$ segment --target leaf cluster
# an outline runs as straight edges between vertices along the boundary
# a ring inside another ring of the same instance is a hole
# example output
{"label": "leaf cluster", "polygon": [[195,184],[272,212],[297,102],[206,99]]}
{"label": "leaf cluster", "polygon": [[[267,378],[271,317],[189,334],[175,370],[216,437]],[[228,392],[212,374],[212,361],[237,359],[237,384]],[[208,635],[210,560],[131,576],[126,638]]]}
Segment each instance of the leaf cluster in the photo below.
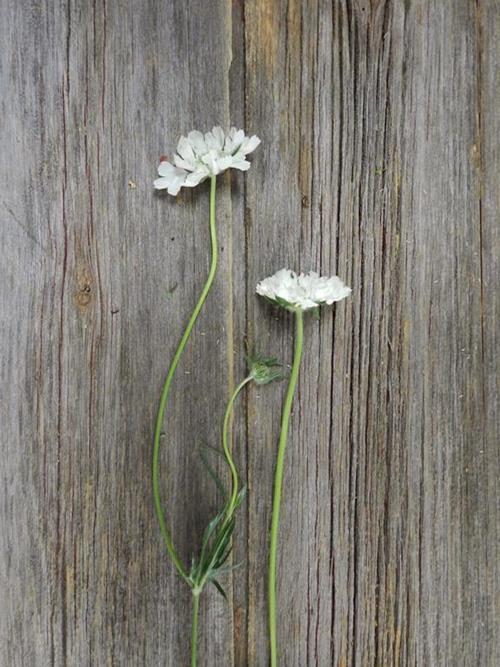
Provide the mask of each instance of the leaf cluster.
{"label": "leaf cluster", "polygon": [[[235,514],[244,497],[246,489],[244,487],[238,495],[236,503],[232,512],[228,513],[227,505],[211,520],[204,532],[200,552],[197,559],[193,559],[188,579],[194,593],[199,594],[207,582],[213,583],[221,595],[227,599],[226,594],[219,581],[220,577],[235,568],[227,565],[228,560],[232,550],[232,537],[235,526]],[[218,486],[222,483],[219,481]]]}
{"label": "leaf cluster", "polygon": [[[212,583],[225,599],[226,595],[220,583],[220,576],[235,568],[227,565],[232,549],[232,538],[235,527],[235,518],[236,512],[242,502],[246,492],[245,488],[241,489],[238,494],[230,499],[230,495],[220,478],[210,465],[204,451],[211,450],[223,456],[226,462],[236,475],[236,471],[229,452],[224,453],[219,450],[205,445],[201,450],[201,458],[209,474],[226,501],[223,508],[209,523],[204,532],[198,557],[193,559],[189,572],[186,579],[191,588],[194,595],[199,595],[208,581]],[[282,378],[281,365],[276,358],[265,357],[255,352],[246,355],[249,370],[247,379],[236,388],[236,393],[228,404],[228,411],[231,410],[234,398],[246,381],[251,380],[260,385],[267,384],[275,380]],[[225,419],[223,433],[223,443],[225,442],[227,421]]]}

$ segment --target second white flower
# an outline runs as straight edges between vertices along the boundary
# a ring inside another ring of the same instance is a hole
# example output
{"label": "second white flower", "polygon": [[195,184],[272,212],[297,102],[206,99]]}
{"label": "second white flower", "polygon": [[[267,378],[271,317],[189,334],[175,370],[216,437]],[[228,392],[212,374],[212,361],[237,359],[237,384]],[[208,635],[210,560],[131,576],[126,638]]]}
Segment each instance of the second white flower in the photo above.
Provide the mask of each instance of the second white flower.
{"label": "second white flower", "polygon": [[256,289],[258,294],[267,298],[286,308],[299,308],[304,311],[312,309],[325,304],[330,305],[347,297],[351,292],[351,288],[347,287],[338,276],[324,277],[315,272],[297,274],[289,269],[282,269],[275,274],[259,282]]}

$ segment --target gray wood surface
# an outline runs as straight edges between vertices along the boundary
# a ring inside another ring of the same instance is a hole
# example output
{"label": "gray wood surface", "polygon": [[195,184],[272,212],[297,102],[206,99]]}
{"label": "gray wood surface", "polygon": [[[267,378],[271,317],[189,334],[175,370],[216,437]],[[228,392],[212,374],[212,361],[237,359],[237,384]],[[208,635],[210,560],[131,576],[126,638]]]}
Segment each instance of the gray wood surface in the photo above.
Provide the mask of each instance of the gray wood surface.
{"label": "gray wood surface", "polygon": [[[293,334],[289,318],[273,311],[253,295],[256,281],[283,266],[339,274],[354,290],[351,298],[306,325],[306,350],[290,433],[281,534],[280,620],[281,664],[288,667],[390,665],[493,667],[500,664],[499,555],[500,77],[500,5],[498,0],[251,0],[0,2],[1,147],[0,156],[1,313],[0,664],[7,667],[188,665],[189,593],[165,557],[151,504],[150,463],[154,416],[163,376],[208,270],[208,190],[206,184],[175,199],[152,192],[158,156],[171,153],[181,132],[235,124],[263,138],[248,174],[230,173],[219,179],[217,208],[221,260],[217,280],[177,375],[166,424],[162,469],[170,523],[183,558],[188,559],[219,500],[195,452],[204,443],[216,446],[225,399],[244,370],[244,340],[290,364]],[[285,383],[249,390],[238,406],[234,427],[235,452],[249,488],[235,541],[234,561],[243,563],[226,581],[229,606],[212,590],[202,600],[201,666],[267,666],[265,579],[274,459]]]}

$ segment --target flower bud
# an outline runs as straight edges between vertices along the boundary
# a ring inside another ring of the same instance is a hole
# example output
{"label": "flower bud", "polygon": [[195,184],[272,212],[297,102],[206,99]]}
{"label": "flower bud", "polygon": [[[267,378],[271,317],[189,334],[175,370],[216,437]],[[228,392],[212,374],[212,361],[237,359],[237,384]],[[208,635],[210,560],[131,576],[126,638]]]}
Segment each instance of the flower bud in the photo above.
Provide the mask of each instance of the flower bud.
{"label": "flower bud", "polygon": [[276,358],[266,358],[256,354],[247,356],[247,360],[249,367],[249,375],[256,384],[263,385],[267,384],[275,380],[281,379],[283,377],[280,369],[281,365]]}

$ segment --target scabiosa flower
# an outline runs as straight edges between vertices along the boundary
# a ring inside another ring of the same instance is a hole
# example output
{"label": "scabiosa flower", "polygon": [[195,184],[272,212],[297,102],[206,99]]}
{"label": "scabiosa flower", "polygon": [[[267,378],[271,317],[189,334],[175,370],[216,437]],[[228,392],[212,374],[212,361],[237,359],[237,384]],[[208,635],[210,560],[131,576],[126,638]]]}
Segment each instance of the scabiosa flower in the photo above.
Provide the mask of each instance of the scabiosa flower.
{"label": "scabiosa flower", "polygon": [[260,139],[254,135],[248,138],[243,130],[232,127],[226,135],[220,126],[216,126],[204,135],[200,132],[195,130],[190,132],[187,137],[181,136],[173,162],[162,161],[158,168],[159,178],[154,181],[154,188],[159,189],[167,189],[168,194],[177,195],[181,187],[194,187],[211,176],[215,176],[230,168],[246,171],[251,165],[245,157],[255,150],[260,143]]}
{"label": "scabiosa flower", "polygon": [[308,274],[298,274],[288,269],[282,269],[273,275],[259,282],[256,288],[256,292],[283,307],[289,309],[294,309],[298,308],[304,311],[316,308],[324,304],[330,305],[347,297],[351,292],[351,288],[347,287],[338,276],[324,277],[313,271]]}
{"label": "scabiosa flower", "polygon": [[244,131],[232,128],[226,135],[220,127],[216,127],[204,135],[194,130],[180,140],[173,161],[162,160],[158,170],[160,177],[153,183],[156,189],[166,189],[169,194],[176,195],[182,187],[193,187],[206,179],[210,179],[209,220],[211,257],[209,272],[197,302],[174,354],[161,391],[154,433],[152,465],[152,485],[154,505],[164,543],[171,560],[181,577],[190,586],[193,597],[193,615],[191,639],[191,666],[195,667],[197,663],[197,638],[199,598],[207,582],[211,582],[224,594],[217,577],[227,568],[226,561],[230,552],[232,535],[235,523],[235,513],[243,497],[243,490],[239,490],[239,477],[232,457],[229,434],[233,404],[240,391],[252,380],[257,384],[265,384],[277,378],[276,360],[263,358],[253,361],[247,377],[236,387],[229,400],[224,417],[222,435],[222,443],[225,458],[231,473],[231,491],[223,510],[209,523],[203,537],[199,558],[188,568],[184,565],[174,543],[172,535],[168,527],[161,497],[160,470],[160,454],[165,414],[174,376],[196,322],[213,284],[217,272],[218,250],[216,215],[216,199],[217,175],[229,168],[245,171],[251,166],[245,157],[261,143],[257,136],[246,137]]}
{"label": "scabiosa flower", "polygon": [[278,544],[281,502],[288,431],[294,396],[298,380],[303,348],[304,324],[304,311],[316,310],[323,304],[331,304],[348,296],[352,291],[337,276],[329,277],[321,277],[318,273],[298,274],[288,269],[282,269],[275,274],[259,282],[256,288],[256,292],[282,307],[294,313],[295,325],[295,341],[292,367],[283,407],[274,479],[273,504],[271,523],[268,580],[268,612],[270,647],[270,667],[278,667],[277,617],[277,584]]}

